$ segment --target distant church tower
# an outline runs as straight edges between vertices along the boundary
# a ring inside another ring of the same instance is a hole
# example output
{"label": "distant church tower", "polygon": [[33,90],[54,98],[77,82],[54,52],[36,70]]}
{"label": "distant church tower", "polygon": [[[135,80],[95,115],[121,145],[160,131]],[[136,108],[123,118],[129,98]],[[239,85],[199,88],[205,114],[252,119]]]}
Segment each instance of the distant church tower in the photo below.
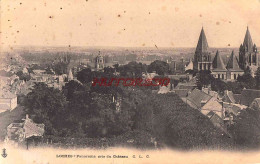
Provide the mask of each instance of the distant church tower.
{"label": "distant church tower", "polygon": [[99,55],[96,57],[95,62],[95,67],[96,71],[103,71],[104,67],[104,57],[102,56],[101,55],[99,50]]}
{"label": "distant church tower", "polygon": [[252,40],[248,27],[247,28],[247,29],[244,40],[243,44],[240,45],[239,54],[239,62],[240,68],[244,70],[249,66],[258,66],[258,52],[257,48],[255,44],[253,44]]}
{"label": "distant church tower", "polygon": [[195,53],[194,58],[194,63],[193,68],[195,71],[208,70],[212,70],[212,65],[211,56],[208,50],[209,49],[205,33],[203,27],[202,28],[198,42]]}
{"label": "distant church tower", "polygon": [[69,81],[73,80],[73,76],[72,71],[73,70],[69,69],[67,77],[68,77],[68,81]]}

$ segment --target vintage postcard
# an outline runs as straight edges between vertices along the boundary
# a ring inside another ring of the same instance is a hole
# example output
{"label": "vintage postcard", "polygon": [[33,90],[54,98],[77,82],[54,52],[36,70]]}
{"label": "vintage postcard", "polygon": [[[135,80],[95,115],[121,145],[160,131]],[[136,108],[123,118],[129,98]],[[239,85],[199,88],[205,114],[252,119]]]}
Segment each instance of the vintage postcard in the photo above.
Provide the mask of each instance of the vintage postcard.
{"label": "vintage postcard", "polygon": [[260,163],[260,0],[90,0],[1,0],[0,35],[0,164],[57,164],[85,163],[102,164],[149,164],[192,163],[201,164],[238,163],[253,164]]}

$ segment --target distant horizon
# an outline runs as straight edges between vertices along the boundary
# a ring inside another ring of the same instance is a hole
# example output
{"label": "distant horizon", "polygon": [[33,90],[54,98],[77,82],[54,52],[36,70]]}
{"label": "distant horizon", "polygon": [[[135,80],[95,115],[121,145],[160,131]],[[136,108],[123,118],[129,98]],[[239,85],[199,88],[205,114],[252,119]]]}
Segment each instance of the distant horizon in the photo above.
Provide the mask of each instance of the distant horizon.
{"label": "distant horizon", "polygon": [[[155,46],[141,46],[137,47],[133,46],[132,47],[128,46],[70,46],[70,47],[66,45],[55,45],[51,46],[41,45],[16,45],[11,48],[66,48],[70,49],[77,48],[91,48],[95,49],[102,48],[120,48],[125,49],[129,48],[134,49],[132,48],[145,49],[152,49],[159,50],[160,48],[165,49],[176,49],[183,48],[192,49],[196,49],[196,46],[192,47],[191,46],[175,47],[170,47],[164,46],[156,48]],[[213,48],[214,49],[220,48],[222,49],[226,49],[239,48],[239,46],[235,47],[224,47],[226,46],[220,47],[213,47],[209,46],[209,49]],[[6,47],[5,49],[7,49]]]}
{"label": "distant horizon", "polygon": [[[95,52],[101,51],[101,53],[107,51],[111,50],[112,51],[143,51],[153,51],[159,53],[157,52],[164,51],[178,51],[182,49],[187,50],[189,50],[195,53],[195,51],[196,47],[158,47],[158,49],[155,47],[134,47],[106,46],[70,46],[72,47],[64,46],[32,46],[16,45],[18,46],[14,46],[12,50],[4,49],[1,50],[1,46],[0,49],[0,54],[3,53],[21,52],[24,51],[34,52],[38,51],[39,52],[43,51],[56,52],[65,52],[78,53],[82,53],[90,51],[97,51]],[[226,50],[233,51],[237,54],[238,50],[239,52],[239,47],[209,47],[209,51]]]}

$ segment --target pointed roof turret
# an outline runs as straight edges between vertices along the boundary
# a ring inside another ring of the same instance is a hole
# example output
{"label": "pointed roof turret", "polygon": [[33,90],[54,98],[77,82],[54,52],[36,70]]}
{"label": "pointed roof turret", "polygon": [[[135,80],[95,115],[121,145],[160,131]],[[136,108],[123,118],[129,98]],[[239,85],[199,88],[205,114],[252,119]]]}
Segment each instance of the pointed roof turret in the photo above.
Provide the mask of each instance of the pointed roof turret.
{"label": "pointed roof turret", "polygon": [[73,70],[69,69],[68,74],[68,78],[69,82],[71,80],[73,80],[73,76],[72,71]]}
{"label": "pointed roof turret", "polygon": [[228,61],[226,69],[227,68],[229,70],[234,70],[241,71],[240,67],[239,66],[237,57],[234,55],[234,51],[232,51],[231,55]]}
{"label": "pointed roof turret", "polygon": [[246,51],[248,52],[252,52],[253,48],[253,44],[251,36],[249,30],[248,26],[247,29],[244,40],[243,45],[245,49],[246,47]]}
{"label": "pointed roof turret", "polygon": [[200,35],[197,46],[196,51],[197,52],[208,52],[208,45],[205,33],[203,27],[202,27]]}
{"label": "pointed roof turret", "polygon": [[219,56],[219,51],[217,51],[215,57],[214,57],[212,65],[213,65],[213,69],[216,70],[221,71],[225,71],[226,69],[223,61],[220,55]]}

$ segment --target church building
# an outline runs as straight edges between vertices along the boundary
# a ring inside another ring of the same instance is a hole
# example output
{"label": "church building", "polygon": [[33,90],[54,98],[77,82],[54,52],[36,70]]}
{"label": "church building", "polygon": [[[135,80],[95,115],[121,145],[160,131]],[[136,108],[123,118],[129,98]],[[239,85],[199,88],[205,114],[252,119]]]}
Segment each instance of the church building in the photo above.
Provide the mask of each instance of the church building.
{"label": "church building", "polygon": [[254,44],[253,43],[249,30],[248,26],[247,29],[244,40],[243,44],[240,45],[239,54],[239,62],[240,68],[244,70],[248,67],[255,66],[257,67],[258,65],[258,53],[257,46]]}
{"label": "church building", "polygon": [[238,76],[240,76],[244,74],[244,70],[248,67],[252,69],[253,67],[257,68],[258,66],[258,53],[257,48],[255,44],[253,44],[251,36],[248,27],[247,28],[246,34],[245,36],[243,45],[240,46],[239,53],[239,61],[238,59],[234,53],[234,51],[231,53],[227,63],[225,65],[224,63],[221,55],[219,51],[217,51],[215,56],[213,60],[211,60],[211,54],[209,51],[208,43],[206,37],[205,33],[203,28],[202,28],[199,39],[196,49],[194,57],[193,66],[193,70],[197,72],[203,70],[209,70],[214,77],[229,81],[230,80],[236,80]]}
{"label": "church building", "polygon": [[95,59],[95,70],[98,71],[103,71],[105,66],[104,63],[104,57],[100,54],[100,50],[99,53],[99,54]]}
{"label": "church building", "polygon": [[203,27],[200,34],[199,40],[197,44],[197,45],[194,57],[193,70],[197,71],[206,70],[212,70],[212,66],[211,55],[208,49],[209,49],[208,44],[205,33]]}

